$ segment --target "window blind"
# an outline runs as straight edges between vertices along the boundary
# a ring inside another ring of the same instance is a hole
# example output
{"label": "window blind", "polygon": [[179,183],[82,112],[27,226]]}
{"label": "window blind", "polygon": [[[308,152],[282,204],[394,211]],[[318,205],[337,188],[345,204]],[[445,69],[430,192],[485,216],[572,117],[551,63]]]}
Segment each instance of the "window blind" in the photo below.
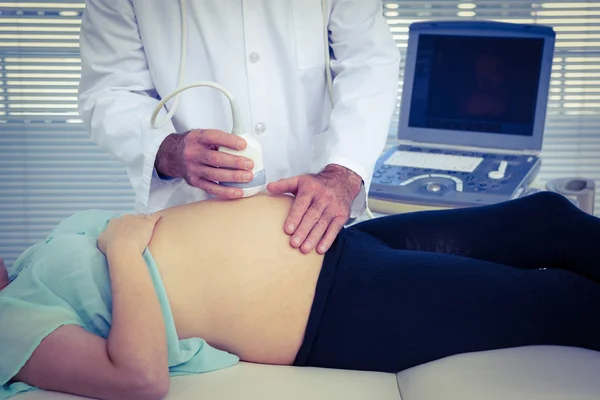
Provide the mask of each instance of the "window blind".
{"label": "window blind", "polygon": [[[83,129],[76,108],[77,86],[80,72],[78,36],[84,5],[84,0],[0,1],[0,254],[10,266],[25,248],[41,240],[63,219],[77,211],[92,208],[99,208],[123,212],[132,211],[134,198],[124,168],[92,143]],[[588,2],[507,0],[503,1],[483,0],[462,1],[448,0],[401,0],[391,1],[383,0],[384,12],[400,52],[404,55],[409,23],[416,21],[434,19],[487,19],[512,22],[550,24],[558,32],[540,179],[544,182],[555,177],[580,176],[600,181],[600,3]],[[390,129],[390,143],[394,142],[398,112]],[[600,195],[595,210],[600,214]]]}
{"label": "window blind", "polygon": [[[428,20],[490,20],[506,22],[549,25],[557,32],[548,107],[542,152],[542,167],[537,179],[542,185],[554,178],[577,177],[595,180],[600,186],[600,2],[582,1],[479,0],[462,1],[448,0],[384,0],[384,12],[403,59],[400,71],[399,102],[401,98],[405,53],[408,37],[408,27],[412,22]],[[394,143],[399,107],[397,107],[390,133],[389,144]],[[596,197],[595,214],[600,216],[600,187]]]}
{"label": "window blind", "polygon": [[38,0],[32,1],[0,2],[0,254],[10,266],[19,254],[27,247],[42,240],[62,220],[77,211],[93,208],[113,210],[120,212],[132,209],[134,198],[124,168],[92,143],[79,120],[76,101],[80,68],[78,37],[84,4],[83,0],[59,1]]}

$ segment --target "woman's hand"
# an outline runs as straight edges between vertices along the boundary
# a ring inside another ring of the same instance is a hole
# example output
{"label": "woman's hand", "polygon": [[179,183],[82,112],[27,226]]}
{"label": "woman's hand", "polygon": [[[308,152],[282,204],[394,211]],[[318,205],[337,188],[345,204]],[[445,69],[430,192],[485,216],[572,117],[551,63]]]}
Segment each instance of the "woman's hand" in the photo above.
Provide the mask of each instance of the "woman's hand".
{"label": "woman's hand", "polygon": [[142,214],[136,215],[127,214],[118,218],[112,219],[105,230],[100,234],[97,241],[97,245],[100,251],[106,255],[110,247],[115,245],[124,246],[131,246],[137,251],[142,254],[149,243],[152,237],[156,224],[159,220],[160,216],[154,214],[150,215],[146,215]]}

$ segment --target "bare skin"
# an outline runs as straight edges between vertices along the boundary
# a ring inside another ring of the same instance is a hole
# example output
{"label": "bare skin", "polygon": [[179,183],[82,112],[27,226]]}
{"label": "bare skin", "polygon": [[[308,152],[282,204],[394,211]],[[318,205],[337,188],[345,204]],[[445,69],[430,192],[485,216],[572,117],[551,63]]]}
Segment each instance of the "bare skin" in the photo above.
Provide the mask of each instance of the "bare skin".
{"label": "bare skin", "polygon": [[[169,375],[163,325],[160,308],[142,253],[146,247],[150,249],[162,278],[180,338],[201,337],[214,347],[237,354],[242,360],[259,363],[288,365],[292,363],[302,342],[323,258],[317,253],[303,254],[289,245],[289,237],[281,228],[294,199],[290,197],[257,196],[253,198],[233,201],[207,201],[185,205],[161,211],[154,216],[128,215],[112,220],[98,239],[98,248],[107,256],[113,299],[113,323],[107,340],[96,336],[75,325],[60,326],[43,340],[14,379],[39,388],[108,400],[124,398],[162,399],[169,390]],[[0,289],[8,283],[6,269],[0,265]]]}
{"label": "bare skin", "polygon": [[363,180],[354,172],[340,165],[330,164],[317,174],[307,174],[281,180],[268,185],[269,192],[273,194],[281,194],[290,193],[294,195],[295,199],[285,223],[285,230],[291,236],[290,244],[305,253],[309,253],[314,249],[321,254],[325,254],[334,241],[337,235],[349,218],[353,201],[360,191]]}
{"label": "bare skin", "polygon": [[108,227],[98,236],[97,247],[106,257],[110,277],[112,297],[112,325],[107,339],[89,332],[79,325],[62,325],[45,337],[13,379],[42,389],[70,393],[105,400],[130,398],[152,400],[164,398],[170,386],[165,333],[163,319],[155,289],[142,254],[151,239],[154,228],[161,216],[125,215],[109,221]]}
{"label": "bare skin", "polygon": [[245,140],[235,135],[218,130],[208,129],[196,129],[180,134],[170,134],[162,143],[158,150],[155,162],[155,169],[164,176],[182,178],[190,185],[201,189],[220,198],[229,199],[241,198],[244,192],[240,189],[221,186],[215,182],[250,182],[253,178],[252,170],[255,165],[251,159],[232,155],[217,151],[218,147],[222,146],[236,150],[242,150],[246,148],[247,144]]}
{"label": "bare skin", "polygon": [[[297,248],[304,253],[309,253],[314,250],[322,255],[329,249],[338,233],[350,216],[352,203],[362,188],[362,178],[356,173],[340,165],[330,164],[317,174],[305,174],[283,179],[269,184],[267,188],[270,193],[276,195],[293,194],[295,199],[283,224],[286,233],[290,236],[289,241],[292,247]],[[162,143],[158,150],[155,162],[155,167],[158,173],[164,176],[182,178],[190,185],[202,189],[220,199],[234,199],[241,198],[243,194],[242,189],[223,186],[215,182],[250,182],[253,178],[252,169],[254,165],[252,160],[244,157],[236,156],[217,151],[218,147],[222,146],[236,150],[243,150],[248,145],[243,138],[222,131],[209,129],[196,129],[180,134],[170,134]]]}
{"label": "bare skin", "polygon": [[245,361],[274,364],[291,364],[301,344],[323,258],[315,252],[304,254],[289,246],[289,238],[282,228],[293,201],[291,197],[258,196],[237,201],[214,201],[194,203],[164,210],[158,213],[162,218],[156,226],[149,248],[158,266],[168,295],[178,332],[181,338],[199,336],[215,347],[232,352]]}

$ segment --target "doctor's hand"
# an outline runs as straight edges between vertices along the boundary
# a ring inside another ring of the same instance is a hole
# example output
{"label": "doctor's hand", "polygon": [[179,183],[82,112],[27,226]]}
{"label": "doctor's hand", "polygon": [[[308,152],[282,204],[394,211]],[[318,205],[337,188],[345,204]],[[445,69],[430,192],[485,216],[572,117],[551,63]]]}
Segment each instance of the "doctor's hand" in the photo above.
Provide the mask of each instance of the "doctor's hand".
{"label": "doctor's hand", "polygon": [[230,199],[243,197],[243,191],[238,188],[231,188],[218,185],[216,182],[235,182],[242,183],[252,181],[253,175],[251,171],[254,166],[252,159],[219,152],[218,147],[223,146],[235,150],[242,150],[246,148],[247,144],[245,140],[235,135],[217,130],[199,129],[180,134],[172,134],[166,137],[160,146],[156,156],[155,167],[159,174],[173,178],[182,178],[190,185],[202,189],[216,197]]}
{"label": "doctor's hand", "polygon": [[315,247],[318,253],[323,254],[329,249],[340,231],[349,218],[353,201],[360,191],[362,184],[361,177],[347,168],[330,163],[321,173],[303,175],[284,179],[269,184],[267,190],[273,194],[279,194],[290,193],[296,196],[284,226],[285,232],[291,235],[291,245],[305,253],[310,253]]}

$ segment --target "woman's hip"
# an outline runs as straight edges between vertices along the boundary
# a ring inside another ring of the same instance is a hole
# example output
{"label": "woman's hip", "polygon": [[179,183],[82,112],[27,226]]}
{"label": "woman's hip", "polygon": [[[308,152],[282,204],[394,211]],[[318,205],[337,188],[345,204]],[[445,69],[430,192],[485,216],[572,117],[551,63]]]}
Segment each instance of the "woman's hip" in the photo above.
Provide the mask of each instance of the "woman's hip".
{"label": "woman's hip", "polygon": [[307,335],[295,361],[296,365],[394,372],[454,354],[534,344],[554,344],[600,349],[600,314],[596,311],[600,300],[600,285],[578,275],[562,270],[524,270],[479,260],[444,254],[396,250],[363,233],[347,230],[335,263],[324,265],[307,328]]}

